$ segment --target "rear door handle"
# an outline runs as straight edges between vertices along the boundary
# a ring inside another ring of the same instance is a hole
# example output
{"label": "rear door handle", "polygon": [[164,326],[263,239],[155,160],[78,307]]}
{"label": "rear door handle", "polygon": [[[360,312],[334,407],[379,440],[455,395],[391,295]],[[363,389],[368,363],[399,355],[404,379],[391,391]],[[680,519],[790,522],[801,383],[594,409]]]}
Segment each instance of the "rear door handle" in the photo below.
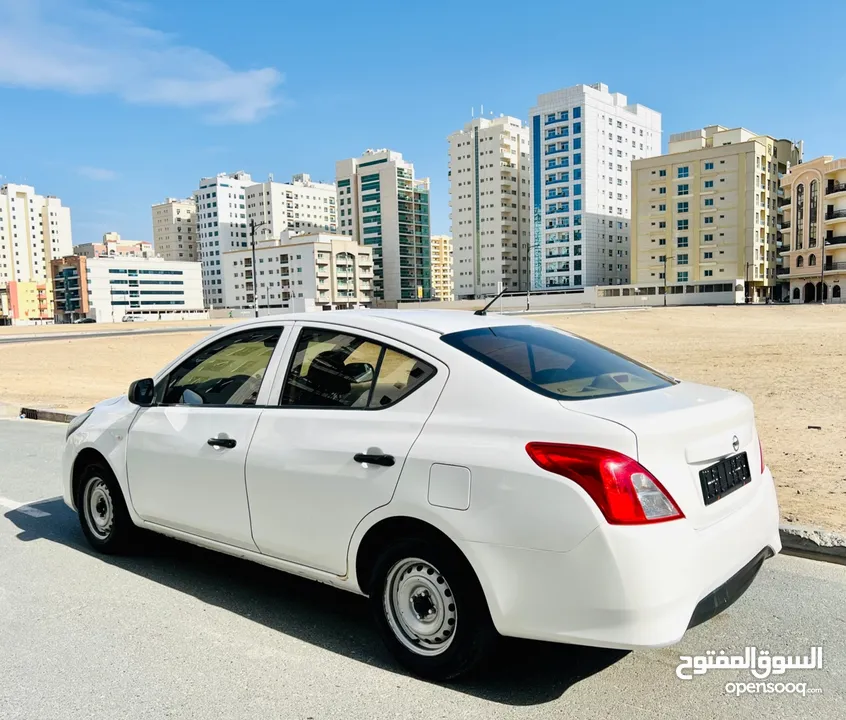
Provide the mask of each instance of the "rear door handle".
{"label": "rear door handle", "polygon": [[212,437],[207,440],[207,444],[214,447],[226,448],[230,449],[236,447],[237,443],[236,439],[230,438]]}
{"label": "rear door handle", "polygon": [[359,463],[367,464],[371,464],[389,467],[395,465],[395,460],[392,455],[384,454],[367,454],[359,453],[354,456],[354,460]]}

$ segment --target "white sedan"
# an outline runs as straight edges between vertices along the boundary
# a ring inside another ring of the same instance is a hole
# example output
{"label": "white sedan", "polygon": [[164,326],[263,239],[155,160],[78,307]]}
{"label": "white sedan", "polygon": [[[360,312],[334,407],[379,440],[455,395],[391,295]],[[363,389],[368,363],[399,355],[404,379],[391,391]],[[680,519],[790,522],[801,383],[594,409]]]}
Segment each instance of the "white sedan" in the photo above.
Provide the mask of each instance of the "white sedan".
{"label": "white sedan", "polygon": [[131,548],[135,528],[148,529],[368,596],[382,637],[397,659],[413,672],[434,679],[451,679],[481,664],[499,635],[614,648],[643,648],[675,644],[689,628],[722,611],[746,590],[765,559],[780,551],[777,502],[772,476],[765,466],[750,400],[734,392],[679,381],[569,333],[527,320],[450,311],[371,311],[276,316],[227,327],[201,341],[152,378],[133,382],[127,396],[106,400],[70,423],[64,455],[64,500],[79,513],[82,530],[94,549],[110,554]]}

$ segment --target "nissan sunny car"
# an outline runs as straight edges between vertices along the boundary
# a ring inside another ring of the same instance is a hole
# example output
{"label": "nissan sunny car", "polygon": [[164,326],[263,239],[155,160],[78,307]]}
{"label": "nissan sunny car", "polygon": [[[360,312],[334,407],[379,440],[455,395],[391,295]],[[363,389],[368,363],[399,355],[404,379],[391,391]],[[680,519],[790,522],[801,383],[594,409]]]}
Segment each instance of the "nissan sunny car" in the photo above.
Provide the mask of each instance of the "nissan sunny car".
{"label": "nissan sunny car", "polygon": [[765,464],[750,400],[735,392],[680,381],[562,330],[528,320],[451,311],[382,311],[370,310],[275,316],[230,326],[202,340],[153,377],[133,382],[127,395],[102,402],[70,423],[64,455],[64,500],[79,513],[82,530],[94,549],[111,554],[131,548],[140,527],[368,596],[380,634],[397,659],[412,672],[434,679],[452,679],[482,664],[500,635],[611,648],[644,648],[676,644],[688,628],[723,610],[746,590],[765,559],[780,551],[774,481]]}

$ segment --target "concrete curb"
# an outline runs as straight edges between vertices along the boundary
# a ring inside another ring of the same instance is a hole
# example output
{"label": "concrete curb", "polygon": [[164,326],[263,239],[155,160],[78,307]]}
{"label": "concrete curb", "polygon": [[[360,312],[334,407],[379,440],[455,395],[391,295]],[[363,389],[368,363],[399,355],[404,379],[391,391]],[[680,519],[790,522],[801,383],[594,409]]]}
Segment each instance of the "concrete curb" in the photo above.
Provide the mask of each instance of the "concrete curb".
{"label": "concrete curb", "polygon": [[26,419],[48,421],[62,423],[69,423],[77,415],[74,413],[69,413],[57,411],[23,407],[19,410],[19,417]]}
{"label": "concrete curb", "polygon": [[838,533],[806,526],[780,525],[780,535],[784,553],[817,560],[842,564],[846,564],[846,536]]}

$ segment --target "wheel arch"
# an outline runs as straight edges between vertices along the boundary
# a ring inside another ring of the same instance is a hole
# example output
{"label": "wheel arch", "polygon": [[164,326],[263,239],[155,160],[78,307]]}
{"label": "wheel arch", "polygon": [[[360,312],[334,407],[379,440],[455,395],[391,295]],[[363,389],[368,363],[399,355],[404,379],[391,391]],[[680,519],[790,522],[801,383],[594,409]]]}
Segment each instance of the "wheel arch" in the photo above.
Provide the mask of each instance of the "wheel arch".
{"label": "wheel arch", "polygon": [[93,447],[84,447],[77,455],[72,466],[71,483],[71,494],[76,510],[79,510],[78,503],[82,473],[85,467],[93,463],[99,463],[105,466],[116,477],[114,471],[106,457],[98,450]]}
{"label": "wheel arch", "polygon": [[443,530],[428,522],[416,517],[405,515],[397,515],[380,519],[367,529],[354,551],[354,562],[355,580],[360,591],[366,595],[369,594],[373,571],[381,547],[395,540],[410,537],[421,537],[451,548],[467,565],[475,573],[469,560],[463,552]]}

